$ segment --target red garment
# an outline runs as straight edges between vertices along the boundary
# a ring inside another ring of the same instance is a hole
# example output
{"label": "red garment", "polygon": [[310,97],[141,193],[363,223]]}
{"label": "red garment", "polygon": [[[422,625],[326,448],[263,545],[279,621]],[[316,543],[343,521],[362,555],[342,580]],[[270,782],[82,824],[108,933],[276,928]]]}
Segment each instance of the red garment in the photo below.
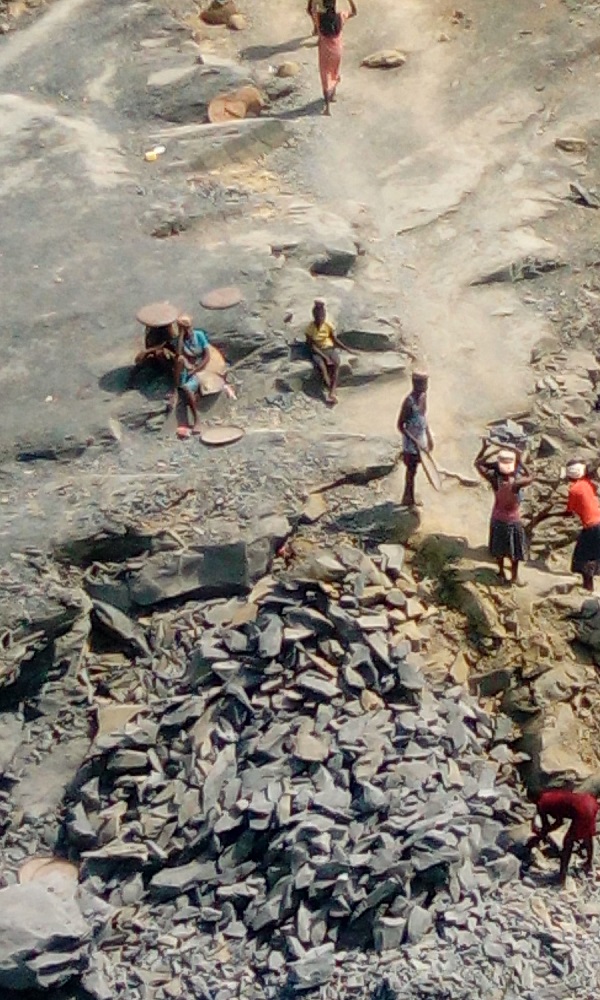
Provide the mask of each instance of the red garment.
{"label": "red garment", "polygon": [[324,95],[333,93],[340,80],[340,73],[343,44],[342,36],[344,23],[348,18],[348,12],[343,12],[338,15],[341,19],[342,28],[337,36],[324,36],[319,29],[318,43],[319,68]]}
{"label": "red garment", "polygon": [[495,492],[495,501],[491,516],[493,520],[500,521],[506,523],[518,523],[520,520],[520,509],[518,491],[514,491],[514,479],[505,480],[499,476],[497,488]]}
{"label": "red garment", "polygon": [[546,791],[541,794],[537,803],[537,811],[541,817],[548,816],[554,819],[568,819],[572,821],[569,831],[571,838],[577,841],[588,840],[594,837],[596,830],[596,819],[600,806],[593,794],[580,793],[562,789]]}
{"label": "red garment", "polygon": [[567,504],[567,511],[575,514],[580,518],[583,529],[600,524],[600,502],[594,485],[587,477],[570,483]]}

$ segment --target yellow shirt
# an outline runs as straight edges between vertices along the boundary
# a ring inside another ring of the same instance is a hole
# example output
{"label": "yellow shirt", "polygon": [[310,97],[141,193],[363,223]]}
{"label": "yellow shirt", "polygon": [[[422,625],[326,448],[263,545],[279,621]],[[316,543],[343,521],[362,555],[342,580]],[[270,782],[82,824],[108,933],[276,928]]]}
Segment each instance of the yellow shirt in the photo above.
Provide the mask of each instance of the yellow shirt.
{"label": "yellow shirt", "polygon": [[327,349],[335,347],[333,336],[334,330],[331,324],[326,321],[319,327],[313,322],[309,325],[306,331],[306,338],[309,344],[318,349]]}

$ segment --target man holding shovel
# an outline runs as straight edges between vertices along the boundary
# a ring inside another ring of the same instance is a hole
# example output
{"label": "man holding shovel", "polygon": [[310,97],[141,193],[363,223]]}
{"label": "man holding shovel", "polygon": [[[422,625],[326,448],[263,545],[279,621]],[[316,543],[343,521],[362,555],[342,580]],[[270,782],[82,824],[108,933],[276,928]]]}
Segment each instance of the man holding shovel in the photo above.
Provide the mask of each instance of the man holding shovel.
{"label": "man holding shovel", "polygon": [[427,403],[428,373],[422,370],[412,372],[412,391],[404,400],[398,417],[397,428],[402,435],[403,457],[405,468],[405,484],[401,505],[409,507],[416,506],[414,487],[416,475],[421,459],[421,451],[432,453],[434,444],[427,418]]}

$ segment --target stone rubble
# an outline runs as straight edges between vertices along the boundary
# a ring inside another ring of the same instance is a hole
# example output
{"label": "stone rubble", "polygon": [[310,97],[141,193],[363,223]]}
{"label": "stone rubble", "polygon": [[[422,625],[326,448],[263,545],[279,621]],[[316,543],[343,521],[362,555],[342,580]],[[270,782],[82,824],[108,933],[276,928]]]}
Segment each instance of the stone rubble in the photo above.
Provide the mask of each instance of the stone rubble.
{"label": "stone rubble", "polygon": [[[97,708],[96,735],[70,786],[54,844],[80,865],[81,892],[110,907],[116,916],[97,936],[55,963],[42,941],[30,949],[28,963],[39,977],[78,971],[92,997],[170,998],[185,990],[196,996],[285,998],[318,989],[321,997],[465,997],[510,986],[519,997],[558,996],[590,968],[584,941],[599,928],[594,884],[583,885],[590,908],[581,926],[564,924],[558,899],[535,871],[522,877],[518,840],[511,846],[509,831],[523,828],[532,812],[516,779],[512,728],[486,714],[460,683],[428,679],[427,647],[441,616],[411,576],[402,544],[386,542],[371,557],[344,541],[331,550],[321,549],[259,581],[250,594],[161,609],[137,622],[95,601],[91,622],[123,652],[89,651],[81,665]],[[3,871],[9,881],[43,814],[9,828]]]}

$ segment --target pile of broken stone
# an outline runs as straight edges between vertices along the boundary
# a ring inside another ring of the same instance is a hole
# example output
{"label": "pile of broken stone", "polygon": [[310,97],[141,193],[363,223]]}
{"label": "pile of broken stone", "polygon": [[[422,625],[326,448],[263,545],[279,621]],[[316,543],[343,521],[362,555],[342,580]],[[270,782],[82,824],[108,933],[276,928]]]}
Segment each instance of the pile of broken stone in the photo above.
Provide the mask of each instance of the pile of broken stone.
{"label": "pile of broken stone", "polygon": [[[558,996],[581,977],[592,976],[590,941],[598,930],[599,898],[590,882],[580,895],[580,914],[565,911],[557,894],[529,875],[523,879],[510,829],[532,815],[516,777],[507,719],[488,717],[463,686],[427,679],[427,653],[414,628],[438,623],[438,614],[405,566],[401,545],[383,545],[370,556],[348,543],[313,551],[310,559],[260,580],[248,596],[189,602],[175,609],[159,609],[129,647],[137,688],[122,673],[109,698],[98,696],[97,732],[66,801],[57,842],[62,852],[80,864],[80,882],[13,884],[0,891],[0,984],[5,988],[54,987],[80,975],[89,994],[101,1000],[115,997],[283,997],[315,989],[324,997],[464,997],[510,985],[519,997]],[[27,843],[27,822],[13,837],[3,865],[6,882],[16,880],[9,863]],[[115,615],[111,627],[122,630],[124,616]]]}

